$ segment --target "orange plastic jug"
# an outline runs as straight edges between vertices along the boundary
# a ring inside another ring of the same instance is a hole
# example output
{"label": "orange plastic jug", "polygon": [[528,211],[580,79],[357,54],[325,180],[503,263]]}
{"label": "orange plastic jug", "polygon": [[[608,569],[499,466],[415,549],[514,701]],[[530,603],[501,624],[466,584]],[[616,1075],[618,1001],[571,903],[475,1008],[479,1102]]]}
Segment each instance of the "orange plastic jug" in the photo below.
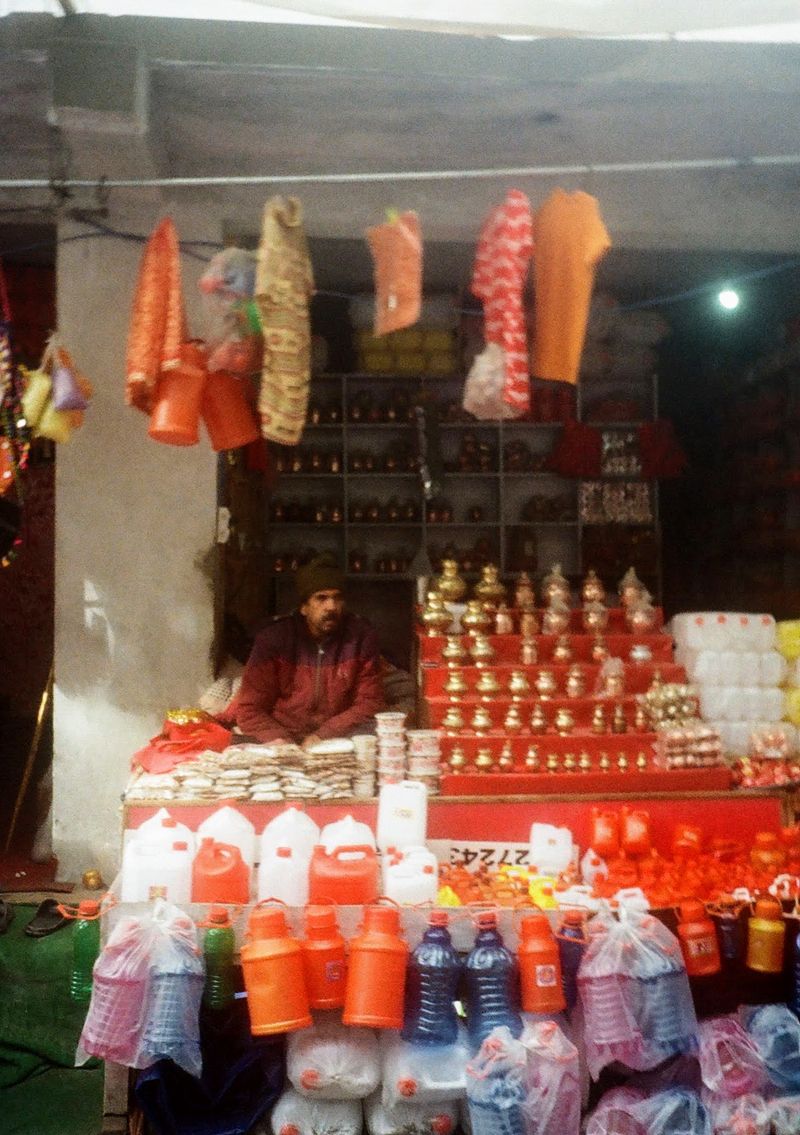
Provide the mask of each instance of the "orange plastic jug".
{"label": "orange plastic jug", "polygon": [[309,1004],[312,1009],[328,1009],[340,1007],[344,1004],[346,971],[345,942],[339,931],[334,906],[307,906],[305,925],[305,937],[301,944],[305,978]]}
{"label": "orange plastic jug", "polygon": [[228,449],[239,448],[259,438],[259,430],[254,413],[247,399],[245,379],[240,379],[225,371],[219,370],[210,373],[203,390],[200,411],[206,427],[212,447],[217,452]]}
{"label": "orange plastic jug", "polygon": [[314,848],[309,871],[309,900],[311,904],[366,905],[374,902],[378,897],[379,866],[375,849],[367,845],[355,845],[341,846],[328,853],[321,843]]}
{"label": "orange plastic jug", "polygon": [[522,1008],[524,1012],[557,1013],[565,1009],[566,1003],[563,991],[559,949],[548,919],[544,913],[536,913],[522,918],[520,925],[520,942],[518,950]]}
{"label": "orange plastic jug", "polygon": [[400,1029],[403,1024],[404,996],[408,950],[407,944],[400,936],[400,913],[398,908],[382,905],[372,905],[365,908],[362,933],[351,940],[343,1020],[344,1024],[383,1029]]}
{"label": "orange plastic jug", "polygon": [[250,870],[242,859],[240,849],[235,846],[216,842],[212,837],[204,837],[192,865],[192,882],[191,901],[203,903],[224,903],[245,905],[249,902],[250,882]]}
{"label": "orange plastic jug", "polygon": [[624,852],[629,856],[638,858],[646,855],[651,851],[650,814],[646,810],[638,809],[630,809],[625,806],[622,810],[620,826],[620,845]]}
{"label": "orange plastic jug", "polygon": [[720,972],[721,964],[718,941],[714,924],[707,914],[704,904],[695,900],[680,903],[678,914],[679,918],[677,932],[688,976],[708,976]]}
{"label": "orange plastic jug", "polygon": [[615,857],[619,850],[619,816],[617,812],[596,808],[592,808],[589,847],[605,860]]}
{"label": "orange plastic jug", "polygon": [[245,943],[241,949],[241,962],[250,1018],[251,1032],[256,1036],[286,1032],[310,1026],[312,1022],[304,976],[301,943],[290,935],[284,912],[280,907],[259,903],[251,911]]}
{"label": "orange plastic jug", "polygon": [[747,967],[759,972],[775,974],[782,972],[786,927],[780,902],[767,896],[756,901],[748,927],[746,962]]}
{"label": "orange plastic jug", "polygon": [[775,874],[779,873],[786,861],[787,852],[781,845],[777,834],[769,831],[756,832],[753,846],[750,851],[750,862],[755,870]]}
{"label": "orange plastic jug", "polygon": [[675,826],[672,843],[673,857],[680,858],[695,857],[702,850],[703,832],[700,826],[684,823],[680,823]]}

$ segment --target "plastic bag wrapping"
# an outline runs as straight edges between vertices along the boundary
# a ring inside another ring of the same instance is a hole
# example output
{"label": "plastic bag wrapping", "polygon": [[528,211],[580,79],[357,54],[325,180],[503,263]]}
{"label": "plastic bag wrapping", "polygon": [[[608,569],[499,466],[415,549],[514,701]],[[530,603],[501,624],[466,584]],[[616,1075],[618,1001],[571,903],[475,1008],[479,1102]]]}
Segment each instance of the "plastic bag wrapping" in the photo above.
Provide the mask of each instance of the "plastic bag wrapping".
{"label": "plastic bag wrapping", "polygon": [[697,1093],[684,1087],[673,1087],[647,1095],[643,1089],[626,1086],[606,1092],[587,1121],[585,1135],[616,1135],[623,1131],[628,1135],[712,1135],[710,1114]]}
{"label": "plastic bag wrapping", "polygon": [[335,1100],[364,1098],[375,1090],[380,1083],[381,1069],[379,1044],[375,1032],[367,1028],[343,1026],[337,1014],[325,1015],[319,1014],[311,1028],[299,1030],[289,1035],[287,1050],[287,1076],[294,1088],[302,1095],[316,1098]]}
{"label": "plastic bag wrapping", "polygon": [[519,416],[520,411],[502,400],[506,379],[505,351],[498,344],[490,343],[475,357],[465,383],[462,406],[466,411],[481,420],[508,420]]}
{"label": "plastic bag wrapping", "polygon": [[649,1135],[638,1114],[638,1110],[645,1097],[644,1092],[633,1087],[625,1086],[612,1089],[604,1094],[587,1120],[584,1135],[610,1135],[624,1130],[628,1135]]}
{"label": "plastic bag wrapping", "polygon": [[209,263],[199,282],[203,300],[205,340],[208,348],[208,372],[223,370],[239,376],[257,373],[261,358],[261,333],[257,310],[253,304],[256,258],[253,252],[235,247],[229,247],[216,254]]}
{"label": "plastic bag wrapping", "polygon": [[764,1090],[767,1080],[766,1068],[754,1043],[734,1015],[705,1019],[698,1025],[699,1045],[698,1055],[703,1084],[711,1093],[721,1098],[735,1098]]}
{"label": "plastic bag wrapping", "polygon": [[800,1129],[800,1095],[775,1098],[768,1104],[773,1135],[795,1135]]}
{"label": "plastic bag wrapping", "polygon": [[150,986],[150,960],[154,937],[154,928],[151,918],[123,917],[115,926],[94,965],[92,990],[89,1007],[76,1052],[76,1065],[81,1065],[93,1056],[130,1067],[142,1068],[146,1065],[141,1046],[146,1020]]}
{"label": "plastic bag wrapping", "polygon": [[765,1066],[767,1074],[772,1084],[782,1091],[800,1092],[800,1022],[784,1004],[769,1004],[756,1007],[743,1007],[740,1012],[745,1029],[752,1040]]}
{"label": "plastic bag wrapping", "polygon": [[470,1056],[465,1029],[460,1029],[456,1043],[448,1045],[415,1045],[405,1041],[396,1032],[388,1031],[381,1037],[382,1081],[382,1102],[388,1108],[405,1100],[424,1103],[454,1100],[463,1097],[466,1091],[466,1065]]}
{"label": "plastic bag wrapping", "polygon": [[437,1103],[402,1102],[389,1107],[385,1106],[381,1099],[381,1091],[377,1091],[364,1101],[364,1116],[369,1135],[450,1135],[455,1131],[458,1121],[458,1103],[454,1101],[444,1101]]}
{"label": "plastic bag wrapping", "polygon": [[[669,630],[675,641],[677,651],[680,655],[684,650],[745,651],[754,651],[758,653],[774,649],[776,644],[776,623],[771,614],[754,613],[706,612],[681,613],[674,616],[669,625]],[[779,643],[778,648],[786,656],[786,652]]]}
{"label": "plastic bag wrapping", "polygon": [[287,1088],[275,1104],[270,1120],[272,1135],[360,1135],[362,1128],[362,1108],[359,1100],[313,1100],[299,1094],[292,1088]]}
{"label": "plastic bag wrapping", "polygon": [[723,650],[692,650],[685,648],[676,652],[676,660],[685,668],[690,681],[709,686],[751,686],[772,687],[780,685],[785,679],[787,672],[787,663],[777,650],[769,650],[764,652]]}
{"label": "plastic bag wrapping", "polygon": [[581,1090],[579,1056],[577,1049],[553,1021],[544,1021],[525,1028],[521,1040],[528,1053],[527,1082],[527,1093],[523,1107],[529,1130],[538,1135],[578,1135],[580,1126]]}
{"label": "plastic bag wrapping", "polygon": [[658,920],[646,913],[620,908],[618,922],[609,915],[596,916],[589,925],[590,939],[578,972],[578,986],[584,1016],[587,1064],[594,1080],[606,1064],[618,1061],[635,1070],[650,1069],[670,1057],[696,1048],[697,1025],[691,993],[678,941]]}
{"label": "plastic bag wrapping", "polygon": [[192,1076],[199,1077],[202,1070],[199,1029],[199,1015],[205,980],[204,956],[198,946],[196,929],[191,919],[172,904],[157,903],[153,915],[155,933],[151,958],[150,986],[146,1019],[142,1042],[141,1066],[147,1066],[161,1059],[169,1059]]}
{"label": "plastic bag wrapping", "polygon": [[[714,1135],[769,1135],[772,1130],[770,1106],[761,1094],[746,1094],[735,1098],[715,1096],[711,1093],[704,1093],[704,1103],[712,1121]],[[796,1133],[800,1127],[793,1128]]]}
{"label": "plastic bag wrapping", "polygon": [[484,1039],[476,1056],[468,1063],[466,1071],[466,1086],[472,1135],[525,1135],[526,1127],[523,1106],[526,1098],[527,1054],[524,1045],[513,1037],[507,1026],[496,1028]]}

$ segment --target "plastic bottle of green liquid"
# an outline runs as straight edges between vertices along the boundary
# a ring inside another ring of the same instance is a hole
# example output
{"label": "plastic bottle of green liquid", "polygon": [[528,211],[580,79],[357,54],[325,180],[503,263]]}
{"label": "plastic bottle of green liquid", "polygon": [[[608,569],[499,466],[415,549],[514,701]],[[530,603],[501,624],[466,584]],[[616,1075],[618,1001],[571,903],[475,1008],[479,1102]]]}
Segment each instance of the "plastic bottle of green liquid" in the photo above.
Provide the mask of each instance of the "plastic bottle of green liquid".
{"label": "plastic bottle of green liquid", "polygon": [[212,906],[208,913],[204,943],[204,953],[206,969],[206,981],[203,1000],[207,1008],[214,1010],[223,1009],[232,1002],[234,994],[234,971],[235,937],[227,909],[222,906]]}
{"label": "plastic bottle of green liquid", "polygon": [[95,900],[82,900],[79,904],[73,931],[73,962],[70,983],[70,996],[72,1000],[81,1003],[88,1003],[91,997],[93,968],[100,951],[100,903]]}

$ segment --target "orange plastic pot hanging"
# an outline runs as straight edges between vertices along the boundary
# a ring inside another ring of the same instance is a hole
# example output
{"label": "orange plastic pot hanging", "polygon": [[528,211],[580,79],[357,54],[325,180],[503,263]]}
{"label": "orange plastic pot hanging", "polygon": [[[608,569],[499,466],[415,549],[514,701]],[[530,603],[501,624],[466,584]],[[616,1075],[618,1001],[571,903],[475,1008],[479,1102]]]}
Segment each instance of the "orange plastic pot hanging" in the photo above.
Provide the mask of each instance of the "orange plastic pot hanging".
{"label": "orange plastic pot hanging", "polygon": [[220,369],[209,374],[203,392],[201,404],[201,413],[214,452],[237,448],[250,444],[261,436],[254,412],[247,398],[246,381]]}
{"label": "orange plastic pot hanging", "polygon": [[197,445],[200,408],[207,376],[203,351],[199,344],[192,342],[182,344],[179,364],[164,372],[158,384],[156,400],[151,417],[149,436],[157,441],[178,446]]}

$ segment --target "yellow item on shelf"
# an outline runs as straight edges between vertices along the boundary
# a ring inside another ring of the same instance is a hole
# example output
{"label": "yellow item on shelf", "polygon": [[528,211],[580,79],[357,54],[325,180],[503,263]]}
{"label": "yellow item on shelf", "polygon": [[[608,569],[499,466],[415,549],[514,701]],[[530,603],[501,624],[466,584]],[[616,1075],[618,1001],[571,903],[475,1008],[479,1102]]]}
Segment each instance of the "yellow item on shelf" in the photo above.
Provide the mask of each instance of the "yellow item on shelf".
{"label": "yellow item on shelf", "polygon": [[459,907],[463,905],[458,896],[452,888],[448,886],[442,886],[437,893],[436,905],[439,907]]}
{"label": "yellow item on shelf", "polygon": [[391,373],[395,368],[394,361],[392,355],[384,352],[365,352],[360,359],[360,365],[361,369],[367,372],[384,374]]}
{"label": "yellow item on shelf", "polygon": [[800,620],[778,621],[776,625],[777,643],[777,648],[784,658],[791,660],[800,658]]}
{"label": "yellow item on shelf", "polygon": [[72,412],[56,410],[52,400],[49,400],[34,427],[33,432],[34,437],[43,437],[55,442],[66,443],[70,439],[73,428]]}
{"label": "yellow item on shelf", "polygon": [[387,346],[387,341],[386,337],[376,337],[371,330],[362,330],[356,331],[355,336],[356,345],[361,353],[376,350],[384,352]]}
{"label": "yellow item on shelf", "polygon": [[785,689],[785,710],[784,717],[796,725],[800,725],[800,687],[793,687]]}
{"label": "yellow item on shelf", "polygon": [[405,329],[393,332],[386,337],[383,341],[392,351],[397,352],[417,351],[423,348],[423,332],[418,329]]}
{"label": "yellow item on shelf", "polygon": [[549,876],[537,876],[531,877],[529,885],[529,894],[534,904],[544,909],[555,909],[558,905],[555,895],[556,878]]}
{"label": "yellow item on shelf", "polygon": [[44,411],[52,393],[52,381],[49,375],[41,370],[23,371],[22,373],[26,383],[24,391],[21,397],[21,407],[27,423],[31,428],[35,428]]}
{"label": "yellow item on shelf", "polygon": [[449,352],[437,352],[429,355],[427,365],[425,369],[427,373],[441,375],[447,375],[455,373],[457,367],[455,355]]}

